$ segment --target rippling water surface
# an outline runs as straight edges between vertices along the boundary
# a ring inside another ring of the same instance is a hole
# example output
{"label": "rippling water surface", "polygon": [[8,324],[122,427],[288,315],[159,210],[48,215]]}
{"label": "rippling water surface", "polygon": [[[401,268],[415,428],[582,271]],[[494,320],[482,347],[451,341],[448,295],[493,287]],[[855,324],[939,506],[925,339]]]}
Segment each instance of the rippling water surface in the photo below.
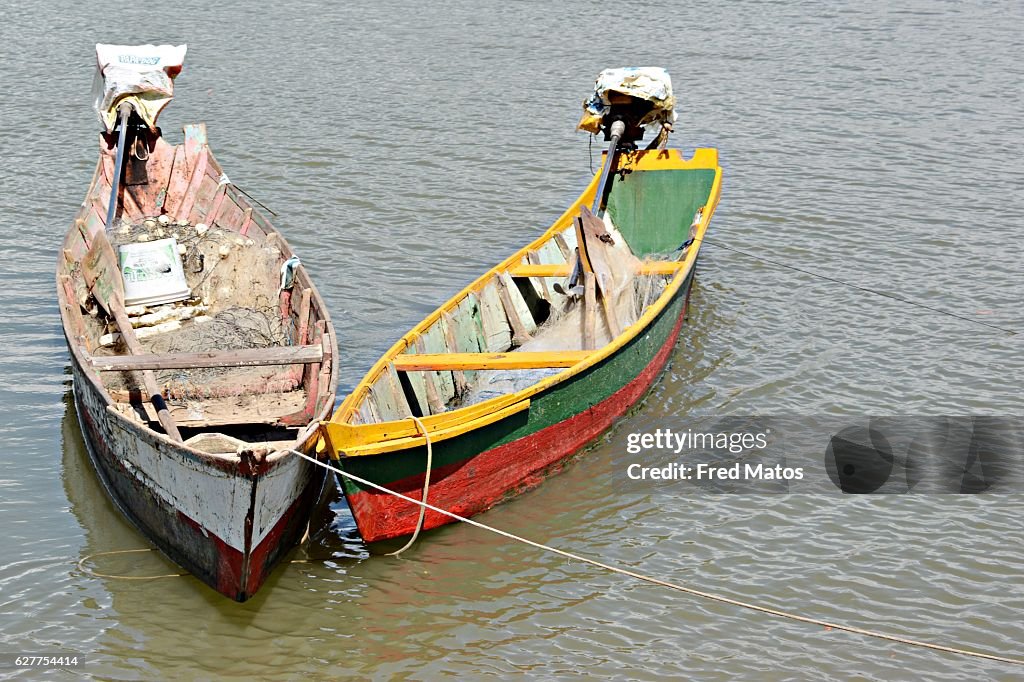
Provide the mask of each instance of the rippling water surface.
{"label": "rippling water surface", "polygon": [[[1020,3],[874,2],[840,5],[796,1],[707,4],[665,2],[372,4],[282,3],[264,9],[224,3],[24,3],[4,9],[0,111],[0,290],[0,652],[86,652],[86,673],[103,679],[241,677],[498,675],[656,677],[1011,679],[1022,669],[903,647],[737,610],[602,573],[463,526],[431,532],[400,559],[369,555],[336,491],[323,502],[313,539],[244,606],[227,601],[189,577],[137,582],[82,574],[75,563],[96,553],[147,546],[106,499],[88,463],[70,396],[69,362],[55,303],[53,272],[60,240],[86,190],[95,158],[97,125],[89,104],[94,42],[189,42],[187,64],[161,125],[174,141],[183,122],[206,121],[214,150],[233,181],[280,214],[277,223],[313,273],[339,327],[343,351],[342,395],[400,334],[479,273],[545,228],[586,184],[597,152],[573,126],[596,73],[613,64],[663,64],[673,75],[679,111],[675,145],[719,147],[726,178],[710,239],[737,249],[892,293],[1000,327],[1022,330],[1024,185]],[[553,482],[484,515],[482,521],[566,549],[696,587],[819,617],[1024,658],[1022,496],[691,496],[619,495],[605,465],[621,442],[612,436],[588,451]],[[617,425],[617,433],[685,426],[688,418],[719,414],[1021,414],[1022,338],[858,292],[707,244],[703,251],[688,324],[668,370],[643,406]],[[94,561],[102,573],[134,576],[176,572],[172,563],[146,553],[108,555]]]}

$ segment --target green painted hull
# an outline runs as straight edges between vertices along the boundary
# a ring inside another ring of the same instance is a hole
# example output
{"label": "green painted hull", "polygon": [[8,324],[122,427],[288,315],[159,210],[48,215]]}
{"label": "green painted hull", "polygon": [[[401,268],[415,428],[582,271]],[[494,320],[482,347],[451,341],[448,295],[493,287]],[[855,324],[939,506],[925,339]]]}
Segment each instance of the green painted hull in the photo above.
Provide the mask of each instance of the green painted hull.
{"label": "green painted hull", "polygon": [[[639,401],[660,373],[677,340],[693,273],[649,327],[608,359],[531,397],[530,407],[503,420],[432,445],[431,487],[428,499],[432,504],[462,515],[472,515],[538,484],[551,469],[606,430],[618,418]],[[340,476],[343,488],[364,540],[373,541],[413,533],[419,507]],[[421,496],[427,459],[426,447],[416,447],[383,455],[343,458],[338,464],[345,471],[418,500]],[[452,519],[428,511],[425,528],[447,523]]]}
{"label": "green painted hull", "polygon": [[[525,393],[529,407],[467,431],[447,434],[431,444],[428,501],[437,507],[468,517],[535,485],[577,451],[595,439],[645,396],[670,358],[683,323],[700,245],[699,239],[688,249],[683,267],[648,314],[607,347],[606,355],[581,369],[567,370],[557,382]],[[675,260],[683,243],[691,237],[696,213],[703,208],[698,235],[702,235],[717,204],[721,173],[714,150],[698,150],[690,162],[676,152],[644,152],[629,157],[624,164],[630,172],[617,176],[608,203],[608,214],[636,256],[657,261]],[[419,444],[402,449],[340,456],[338,464],[343,471],[417,500],[421,498],[428,467],[428,447]],[[362,537],[368,542],[406,535],[416,529],[421,507],[341,475],[340,481]],[[583,196],[551,229],[562,230],[596,188],[594,182]],[[423,526],[429,528],[451,522],[451,517],[427,510]],[[424,334],[434,314],[412,333]],[[457,297],[443,309],[453,309]],[[477,283],[462,293],[476,291]]]}

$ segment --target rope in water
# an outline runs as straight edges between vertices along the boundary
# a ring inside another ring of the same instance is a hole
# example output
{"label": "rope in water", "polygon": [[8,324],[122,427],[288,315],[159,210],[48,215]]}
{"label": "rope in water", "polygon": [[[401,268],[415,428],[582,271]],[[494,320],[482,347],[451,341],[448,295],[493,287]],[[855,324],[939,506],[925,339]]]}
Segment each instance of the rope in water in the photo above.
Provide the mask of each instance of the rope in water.
{"label": "rope in water", "polygon": [[[78,570],[84,573],[103,578],[126,580],[151,580],[165,578],[186,576],[190,573],[163,574],[148,576],[130,576],[101,573],[83,565],[88,561],[96,557],[112,555],[155,551],[151,548],[117,550],[94,553],[81,558],[77,564]],[[419,418],[412,416],[411,418],[423,434],[426,442],[427,453],[425,478],[422,497],[423,502],[427,502],[430,483],[430,473],[432,469],[432,444],[429,432],[425,426]],[[416,528],[409,540],[403,547],[393,552],[388,553],[389,556],[398,556],[414,545],[422,529],[425,517],[426,507],[421,505]],[[305,542],[309,537],[309,524],[301,542]],[[308,560],[293,560],[288,563],[308,563]],[[294,449],[290,452],[299,454]]]}
{"label": "rope in water", "polygon": [[1017,335],[1016,331],[954,313],[867,287],[817,273],[744,251],[721,243],[708,240],[706,237],[697,241],[728,250],[762,262],[798,272],[855,289],[864,292],[891,299],[936,313],[993,329],[1012,335]]}
{"label": "rope in water", "polygon": [[[432,467],[432,444],[429,432],[419,418],[411,416],[414,421],[425,437],[427,453],[425,475],[422,497],[422,503],[427,502],[430,483],[430,479]],[[420,533],[423,526],[426,509],[426,505],[420,506],[419,515],[415,531],[407,543],[401,548],[393,552],[387,554],[391,556],[397,556],[401,554],[411,547],[416,541]]]}
{"label": "rope in water", "polygon": [[[152,580],[166,578],[187,576],[189,573],[164,574],[147,576],[131,576],[101,573],[83,565],[91,559],[103,556],[154,551],[151,547],[142,549],[117,550],[94,553],[81,558],[77,563],[78,570],[86,574],[104,578],[126,580]],[[426,467],[426,474],[423,490],[422,500],[426,502],[428,498],[432,465],[432,444],[429,432],[425,426],[419,418],[412,416],[417,426],[423,434],[426,441],[427,452]],[[421,506],[415,531],[405,546],[387,555],[398,556],[414,545],[422,529],[425,517],[426,507]],[[309,537],[309,524],[301,542],[305,542]],[[293,560],[288,563],[308,563],[308,560]]]}
{"label": "rope in water", "polygon": [[358,476],[336,468],[298,451],[290,450],[295,454],[315,464],[369,487],[395,496],[406,501],[484,530],[533,547],[619,574],[709,600],[792,620],[907,645],[954,654],[1024,666],[1024,660],[926,642],[818,619],[759,605],[691,588],[619,567],[603,563],[583,556],[530,540],[420,501],[371,482]]}

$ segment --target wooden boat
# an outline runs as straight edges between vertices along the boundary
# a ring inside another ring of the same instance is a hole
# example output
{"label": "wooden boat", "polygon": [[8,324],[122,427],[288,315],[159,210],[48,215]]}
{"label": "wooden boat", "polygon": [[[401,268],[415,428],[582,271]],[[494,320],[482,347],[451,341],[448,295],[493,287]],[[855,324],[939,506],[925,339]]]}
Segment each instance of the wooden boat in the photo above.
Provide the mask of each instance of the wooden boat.
{"label": "wooden boat", "polygon": [[[338,360],[335,332],[321,298],[304,268],[292,260],[287,269],[291,281],[281,289],[281,268],[294,254],[279,232],[224,174],[209,148],[203,124],[186,126],[183,144],[173,145],[131,113],[123,175],[115,172],[119,136],[113,132],[100,134],[99,159],[86,197],[64,240],[57,267],[57,294],[70,354],[76,409],[89,453],[103,486],[120,510],[160,551],[219,592],[241,602],[254,594],[284,554],[304,536],[310,511],[323,485],[322,470],[288,451],[311,449],[318,423],[333,407]],[[90,272],[104,246],[144,242],[174,235],[182,248],[191,298],[171,304],[134,310],[106,297],[122,286],[120,271]],[[112,185],[117,185],[114,222],[106,224]],[[133,330],[131,344],[121,323],[154,325]],[[117,321],[121,340],[110,334],[111,320]],[[149,373],[154,371],[158,380],[153,400]]]}
{"label": "wooden boat", "polygon": [[[715,149],[697,149],[689,160],[678,150],[654,149],[625,151],[611,175],[604,166],[583,193],[546,232],[473,282],[416,325],[378,360],[322,429],[327,450],[340,470],[415,499],[422,499],[426,476],[428,503],[468,517],[539,483],[566,458],[597,437],[644,396],[672,354],[684,320],[700,244],[720,197],[721,170]],[[362,537],[370,543],[449,523],[451,518],[429,510],[419,526],[420,507],[343,475],[338,476]],[[634,310],[593,281],[609,275],[599,267],[586,268],[582,298],[559,284],[573,271],[579,246],[594,260],[630,262]],[[595,200],[606,209],[603,221],[586,211]],[[604,164],[616,161],[614,142]],[[605,195],[608,179],[620,174]]]}

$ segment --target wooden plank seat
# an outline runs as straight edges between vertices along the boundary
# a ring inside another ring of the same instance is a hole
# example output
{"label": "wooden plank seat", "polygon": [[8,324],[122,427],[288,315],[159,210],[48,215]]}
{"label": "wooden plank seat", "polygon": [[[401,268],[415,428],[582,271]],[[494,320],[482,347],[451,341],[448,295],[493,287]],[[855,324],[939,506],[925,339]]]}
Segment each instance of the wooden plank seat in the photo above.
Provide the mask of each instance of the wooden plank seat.
{"label": "wooden plank seat", "polygon": [[468,370],[500,370],[554,368],[566,368],[574,366],[591,355],[593,351],[549,351],[545,352],[477,353],[442,353],[402,354],[395,357],[393,363],[395,369],[402,372],[423,371]]}
{"label": "wooden plank seat", "polygon": [[[507,272],[513,277],[519,278],[526,277],[568,277],[571,273],[571,264],[537,264],[521,263],[510,267]],[[650,261],[642,264],[638,274],[651,275],[670,275],[679,270],[683,263],[679,261]]]}
{"label": "wooden plank seat", "polygon": [[90,365],[98,371],[124,371],[199,368],[248,367],[272,365],[303,364],[321,363],[324,357],[322,344],[306,346],[294,346],[209,352],[187,353],[105,356],[86,356]]}

